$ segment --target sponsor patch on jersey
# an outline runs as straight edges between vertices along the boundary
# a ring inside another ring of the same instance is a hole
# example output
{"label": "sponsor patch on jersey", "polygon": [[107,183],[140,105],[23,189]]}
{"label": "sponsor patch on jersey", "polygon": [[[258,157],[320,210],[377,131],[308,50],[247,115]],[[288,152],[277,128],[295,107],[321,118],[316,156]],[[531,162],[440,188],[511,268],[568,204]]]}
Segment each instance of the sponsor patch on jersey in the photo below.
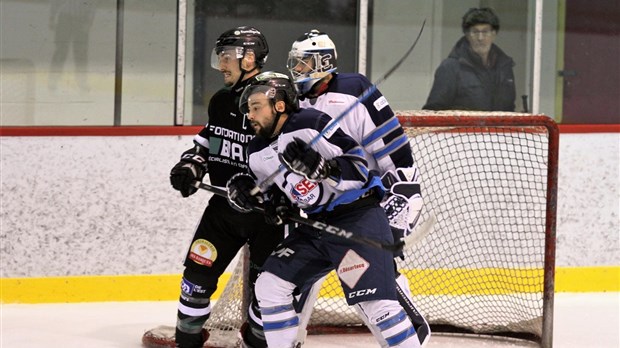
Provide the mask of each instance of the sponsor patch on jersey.
{"label": "sponsor patch on jersey", "polygon": [[369,269],[370,263],[363,258],[353,250],[348,250],[338,267],[337,272],[340,279],[350,288],[354,288],[359,280],[365,272]]}
{"label": "sponsor patch on jersey", "polygon": [[206,291],[202,286],[194,284],[183,277],[181,283],[181,291],[182,289],[181,295],[184,299],[188,300],[188,296],[191,296],[190,297],[195,294],[199,294],[203,295],[207,292]]}
{"label": "sponsor patch on jersey", "polygon": [[344,100],[336,99],[331,99],[326,103],[331,104],[345,104],[345,101]]}
{"label": "sponsor patch on jersey", "polygon": [[181,282],[181,289],[183,293],[191,296],[193,294],[195,287],[195,285],[184,278],[183,278]]}
{"label": "sponsor patch on jersey", "polygon": [[189,254],[189,258],[196,263],[204,266],[211,267],[213,263],[217,257],[217,251],[214,245],[208,241],[204,239],[198,239],[193,242],[190,248]]}
{"label": "sponsor patch on jersey", "polygon": [[319,194],[318,183],[303,178],[298,182],[292,186],[291,192],[291,197],[302,205],[311,205],[318,200]]}
{"label": "sponsor patch on jersey", "polygon": [[381,97],[374,101],[373,103],[374,107],[378,110],[377,111],[383,110],[382,109],[390,104],[388,102],[387,100],[384,96],[381,96]]}

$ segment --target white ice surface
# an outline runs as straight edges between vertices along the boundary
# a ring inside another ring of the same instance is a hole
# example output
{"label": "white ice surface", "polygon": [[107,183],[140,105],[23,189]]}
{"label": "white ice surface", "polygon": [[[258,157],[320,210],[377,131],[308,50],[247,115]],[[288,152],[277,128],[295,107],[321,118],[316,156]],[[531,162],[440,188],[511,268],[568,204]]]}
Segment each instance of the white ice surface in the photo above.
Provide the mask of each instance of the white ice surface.
{"label": "white ice surface", "polygon": [[[1,348],[85,348],[141,348],[141,338],[144,331],[163,324],[172,325],[176,314],[176,302],[120,302],[65,304],[1,304]],[[554,317],[554,348],[583,348],[587,347],[606,348],[620,348],[620,293],[580,294],[556,293]],[[426,348],[515,347],[536,347],[532,344],[520,342],[458,337],[442,335],[434,335]],[[357,334],[355,335],[333,335],[309,336],[305,348],[317,348],[354,347],[359,348],[378,347],[369,334]]]}

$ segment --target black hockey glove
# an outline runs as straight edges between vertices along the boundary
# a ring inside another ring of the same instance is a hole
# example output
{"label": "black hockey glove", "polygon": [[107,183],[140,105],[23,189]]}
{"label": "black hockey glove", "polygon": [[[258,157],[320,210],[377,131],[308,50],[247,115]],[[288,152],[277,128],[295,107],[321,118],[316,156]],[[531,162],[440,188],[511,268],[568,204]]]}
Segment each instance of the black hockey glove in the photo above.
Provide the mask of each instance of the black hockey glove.
{"label": "black hockey glove", "polygon": [[261,193],[257,195],[252,195],[252,190],[257,186],[254,178],[247,174],[241,173],[237,173],[229,179],[226,185],[228,192],[228,196],[227,196],[229,204],[236,210],[244,213],[251,212],[253,208],[259,206],[262,202],[262,197],[260,197]]}
{"label": "black hockey glove", "polygon": [[206,151],[200,146],[196,145],[195,147],[184,152],[179,163],[176,164],[172,169],[170,173],[170,181],[173,188],[181,192],[183,197],[187,197],[193,194],[198,190],[191,184],[195,181],[201,181],[207,172]]}
{"label": "black hockey glove", "polygon": [[275,225],[279,225],[288,221],[288,217],[292,214],[293,209],[291,201],[287,199],[282,191],[276,189],[269,193],[269,199],[264,203],[265,211],[265,221],[269,224]]}
{"label": "black hockey glove", "polygon": [[340,179],[340,171],[336,160],[326,161],[320,154],[299,138],[294,138],[294,141],[288,144],[284,150],[279,156],[280,162],[289,170],[303,176],[307,179],[313,181],[321,181],[331,176],[331,179],[337,183]]}

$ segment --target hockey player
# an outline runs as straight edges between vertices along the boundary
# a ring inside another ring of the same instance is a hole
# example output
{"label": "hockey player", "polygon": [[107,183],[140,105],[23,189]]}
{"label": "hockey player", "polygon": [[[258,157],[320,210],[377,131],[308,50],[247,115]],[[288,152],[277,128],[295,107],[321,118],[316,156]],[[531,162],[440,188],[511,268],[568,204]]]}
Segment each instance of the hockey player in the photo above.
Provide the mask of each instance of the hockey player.
{"label": "hockey player", "polygon": [[[349,111],[339,122],[340,127],[362,145],[369,168],[378,171],[382,176],[383,184],[390,190],[381,204],[387,213],[395,238],[400,238],[411,232],[418,221],[423,202],[421,194],[418,169],[414,163],[408,139],[384,96],[377,90],[372,95]],[[355,73],[337,73],[337,53],[335,45],[327,34],[314,29],[298,38],[292,45],[287,64],[299,95],[300,107],[313,107],[336,118],[347,110],[371,84],[365,76]],[[430,327],[414,305],[407,278],[397,273],[397,287],[400,303],[406,308],[423,346],[430,337]],[[313,287],[311,291],[303,293],[309,297],[302,300],[300,338],[305,337],[305,329],[322,282],[318,281]],[[372,333],[380,340],[381,336],[376,332]],[[381,341],[383,347],[387,346],[386,341]]]}
{"label": "hockey player", "polygon": [[[369,170],[360,145],[337,126],[325,129],[332,117],[315,109],[298,109],[297,98],[292,82],[287,75],[268,72],[257,75],[247,86],[240,99],[240,110],[248,113],[248,117],[258,136],[251,141],[248,147],[250,174],[236,174],[227,184],[229,203],[240,211],[247,212],[264,203],[275,208],[266,210],[285,217],[290,204],[303,209],[309,218],[342,228],[355,234],[390,244],[393,240],[387,217],[379,203],[385,191],[378,176]],[[269,348],[296,347],[299,319],[293,305],[293,293],[296,288],[302,289],[336,268],[348,305],[358,307],[358,311],[390,347],[420,347],[420,343],[411,322],[397,299],[394,277],[393,257],[391,253],[321,232],[304,224],[291,232],[266,261],[256,283],[255,291],[261,311],[265,334]],[[262,182],[274,172],[278,173],[265,195],[255,194],[257,182]],[[266,197],[277,197],[278,193],[288,200],[282,204],[281,200]]]}
{"label": "hockey player", "polygon": [[[268,46],[263,34],[253,27],[239,27],[224,32],[217,40],[212,54],[211,65],[222,73],[226,87],[218,91],[210,100],[208,110],[209,122],[194,138],[194,147],[184,152],[179,163],[172,168],[170,176],[171,185],[186,198],[198,190],[191,183],[196,180],[201,180],[208,173],[212,185],[223,187],[234,174],[247,171],[246,146],[255,133],[238,109],[238,100],[249,79],[259,73],[267,58]],[[203,326],[209,317],[211,306],[210,298],[216,289],[218,279],[241,248],[248,242],[250,253],[250,284],[254,283],[260,266],[283,238],[283,227],[267,224],[262,214],[252,213],[243,215],[231,208],[224,197],[214,195],[209,201],[196,230],[184,263],[184,269],[178,308],[175,338],[176,346],[182,348],[202,347],[208,336]],[[258,348],[266,346],[262,332],[258,307],[255,302],[249,316],[260,323],[244,325],[243,336],[246,345]]]}

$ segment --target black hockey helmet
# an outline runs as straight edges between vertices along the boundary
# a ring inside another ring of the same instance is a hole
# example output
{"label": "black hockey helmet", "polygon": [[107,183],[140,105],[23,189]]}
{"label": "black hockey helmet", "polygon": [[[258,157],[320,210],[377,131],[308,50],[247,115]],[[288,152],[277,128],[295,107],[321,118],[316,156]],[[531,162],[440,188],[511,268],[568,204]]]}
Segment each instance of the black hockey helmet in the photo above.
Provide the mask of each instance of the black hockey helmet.
{"label": "black hockey helmet", "polygon": [[216,41],[216,44],[211,57],[211,66],[216,69],[219,69],[219,55],[226,50],[231,49],[236,53],[235,58],[239,59],[244,57],[246,51],[251,50],[254,54],[256,58],[256,64],[260,69],[265,64],[269,52],[269,48],[266,40],[263,34],[256,28],[249,26],[241,26],[236,28],[228,30],[221,34]]}
{"label": "black hockey helmet", "polygon": [[296,111],[299,107],[298,103],[297,94],[293,83],[288,75],[271,71],[267,71],[259,74],[251,78],[244,90],[239,101],[239,110],[243,113],[248,113],[249,110],[248,103],[251,96],[257,93],[264,95],[274,104],[278,101],[284,101],[286,105],[286,112]]}

